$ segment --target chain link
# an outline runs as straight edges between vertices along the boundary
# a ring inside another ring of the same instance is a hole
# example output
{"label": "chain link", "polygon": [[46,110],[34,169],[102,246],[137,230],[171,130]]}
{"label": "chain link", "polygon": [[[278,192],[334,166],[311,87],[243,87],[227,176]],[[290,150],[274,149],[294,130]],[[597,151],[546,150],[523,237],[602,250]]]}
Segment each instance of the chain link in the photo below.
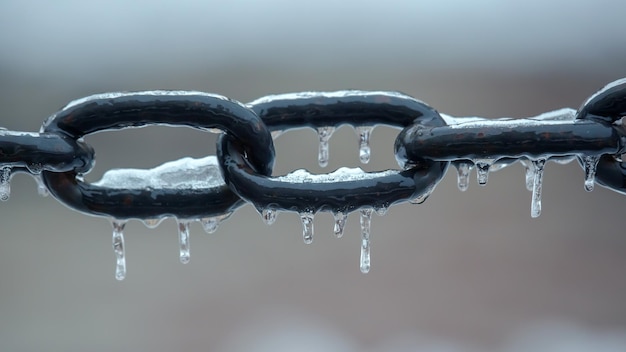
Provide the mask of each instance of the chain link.
{"label": "chain link", "polygon": [[[9,199],[11,174],[22,171],[31,174],[59,201],[80,212],[110,218],[113,225],[113,245],[116,258],[116,278],[122,280],[126,275],[123,229],[128,219],[139,219],[152,228],[165,217],[175,217],[179,225],[180,261],[186,263],[190,260],[188,224],[199,220],[207,232],[214,232],[220,223],[245,203],[252,203],[267,224],[274,222],[278,211],[298,212],[302,221],[304,243],[312,243],[314,215],[321,211],[332,212],[335,219],[334,234],[342,237],[347,214],[359,210],[361,218],[361,272],[370,270],[370,226],[372,211],[383,213],[392,205],[405,202],[422,203],[429,197],[451,164],[457,169],[459,189],[467,189],[470,170],[475,167],[479,184],[486,185],[489,172],[519,161],[526,167],[526,187],[532,191],[531,216],[540,215],[543,169],[548,160],[564,163],[577,159],[585,171],[585,190],[592,191],[595,183],[626,195],[626,163],[620,158],[626,147],[626,132],[623,122],[626,111],[626,78],[611,83],[585,101],[577,111],[567,108],[524,119],[487,119],[476,117],[453,117],[441,114],[428,105],[409,96],[393,92],[342,91],[329,93],[312,92],[267,96],[246,104],[213,94],[187,91],[159,91],[99,94],[74,101],[46,120],[39,133],[0,130],[0,200]],[[83,136],[100,131],[140,127],[149,125],[186,126],[205,131],[220,131],[216,155],[199,159],[183,158],[149,170],[111,169],[97,183],[86,183],[82,177],[95,165],[94,149],[83,141]],[[275,154],[273,138],[292,129],[311,128],[319,132],[319,166],[328,165],[328,141],[336,128],[345,124],[353,126],[359,136],[359,157],[366,164],[370,157],[369,136],[376,125],[386,125],[401,129],[394,143],[396,157],[401,169],[367,173],[359,168],[342,168],[327,174],[315,175],[301,169],[279,177],[272,174]]]}

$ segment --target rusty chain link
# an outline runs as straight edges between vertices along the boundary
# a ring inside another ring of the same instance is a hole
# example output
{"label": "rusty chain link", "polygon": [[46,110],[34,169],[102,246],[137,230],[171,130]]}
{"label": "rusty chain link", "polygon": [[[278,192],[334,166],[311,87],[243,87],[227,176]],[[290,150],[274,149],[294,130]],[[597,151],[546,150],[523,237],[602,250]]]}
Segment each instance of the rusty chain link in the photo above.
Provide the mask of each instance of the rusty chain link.
{"label": "rusty chain link", "polygon": [[[178,220],[181,263],[189,262],[189,222],[200,221],[209,234],[238,208],[248,203],[254,206],[267,224],[273,223],[278,211],[298,212],[302,220],[304,243],[312,243],[314,215],[320,211],[332,212],[335,220],[334,234],[341,238],[348,213],[359,210],[361,219],[361,271],[368,272],[370,267],[370,224],[372,212],[383,213],[392,205],[404,202],[422,203],[429,197],[451,163],[457,170],[459,190],[466,190],[471,169],[476,168],[479,185],[487,184],[488,172],[520,161],[526,169],[526,186],[532,193],[531,216],[540,215],[543,169],[548,160],[564,163],[577,159],[585,171],[585,190],[592,191],[595,183],[626,195],[626,163],[620,159],[626,148],[626,130],[622,119],[626,114],[626,78],[611,83],[585,101],[577,111],[567,108],[524,119],[487,119],[476,117],[453,117],[441,114],[424,103],[404,94],[392,92],[341,91],[329,93],[311,92],[269,96],[244,104],[218,95],[188,91],[158,91],[98,94],[74,101],[46,120],[39,133],[0,130],[0,200],[9,199],[11,176],[17,172],[28,172],[38,180],[41,194],[49,192],[59,201],[80,212],[110,218],[113,226],[113,247],[117,259],[116,278],[122,280],[126,274],[123,232],[127,219],[139,219],[152,228],[168,216]],[[149,125],[186,126],[205,131],[220,132],[216,155],[199,159],[185,158],[147,170],[131,169],[108,170],[99,182],[87,183],[82,178],[95,165],[94,149],[83,141],[83,136],[100,131],[140,127]],[[401,129],[395,141],[395,154],[401,169],[369,172],[356,168],[341,168],[328,174],[316,175],[301,169],[280,177],[272,174],[275,154],[273,138],[286,131],[304,127],[315,129],[319,137],[319,165],[326,166],[328,162],[328,141],[336,128],[345,124],[353,126],[359,137],[359,158],[366,164],[370,157],[369,137],[375,125],[387,125]]]}

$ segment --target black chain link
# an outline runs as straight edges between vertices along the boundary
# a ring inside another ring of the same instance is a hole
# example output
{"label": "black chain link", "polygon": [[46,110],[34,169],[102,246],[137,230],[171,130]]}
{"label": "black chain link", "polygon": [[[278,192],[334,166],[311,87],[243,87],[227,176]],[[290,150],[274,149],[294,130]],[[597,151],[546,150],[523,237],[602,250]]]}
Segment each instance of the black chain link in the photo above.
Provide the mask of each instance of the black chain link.
{"label": "black chain link", "polygon": [[[476,166],[479,184],[486,184],[488,171],[521,161],[527,169],[527,188],[533,191],[532,216],[538,216],[541,208],[541,185],[544,164],[549,160],[564,162],[577,158],[585,171],[585,189],[592,190],[594,182],[626,195],[626,163],[620,158],[626,147],[626,131],[622,119],[626,114],[626,78],[610,84],[589,98],[578,110],[563,109],[529,118],[491,120],[474,117],[456,118],[438,113],[435,109],[409,96],[392,92],[343,91],[330,93],[302,93],[270,96],[245,104],[220,96],[200,92],[166,91],[100,94],[74,101],[46,121],[39,133],[0,130],[0,200],[8,199],[11,173],[26,172],[41,178],[47,190],[58,200],[78,211],[111,218],[114,226],[114,247],[118,262],[116,277],[121,280],[125,275],[123,232],[126,219],[140,219],[152,227],[165,217],[177,217],[180,231],[181,261],[189,261],[188,221],[199,220],[210,233],[238,207],[250,202],[270,224],[279,210],[298,212],[302,216],[304,241],[311,243],[313,214],[321,210],[335,214],[335,234],[341,236],[347,213],[357,210],[361,211],[362,239],[361,271],[369,271],[369,223],[372,210],[383,212],[391,205],[409,201],[420,204],[429,196],[452,162],[459,172],[459,188],[466,189],[469,171]],[[149,125],[187,126],[205,131],[221,130],[216,156],[202,159],[184,159],[149,170],[111,170],[97,183],[85,183],[82,178],[94,165],[94,150],[82,140],[84,136],[98,131],[140,127]],[[320,139],[319,165],[325,166],[328,160],[328,140],[336,127],[351,124],[359,133],[361,162],[369,162],[369,136],[375,125],[387,125],[402,129],[395,141],[396,158],[402,169],[368,173],[358,169],[342,168],[326,175],[313,175],[302,169],[282,176],[271,176],[275,153],[272,137],[289,130],[306,127],[316,129]]]}

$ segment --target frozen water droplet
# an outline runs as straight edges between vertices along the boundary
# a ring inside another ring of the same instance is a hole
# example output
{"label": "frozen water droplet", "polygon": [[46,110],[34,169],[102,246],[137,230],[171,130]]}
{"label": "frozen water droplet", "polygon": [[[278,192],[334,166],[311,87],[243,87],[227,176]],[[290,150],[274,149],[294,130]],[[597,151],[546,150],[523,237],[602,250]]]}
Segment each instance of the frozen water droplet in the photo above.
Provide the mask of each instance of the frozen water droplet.
{"label": "frozen water droplet", "polygon": [[47,197],[49,194],[49,192],[43,181],[42,177],[38,175],[32,175],[37,185],[37,190],[39,195],[43,197]]}
{"label": "frozen water droplet", "polygon": [[163,220],[165,218],[153,218],[151,219],[143,219],[142,221],[145,226],[151,229],[153,229],[157,227]]}
{"label": "frozen water droplet", "polygon": [[583,163],[585,171],[585,179],[584,186],[585,190],[589,192],[593,191],[594,187],[596,170],[597,165],[600,158],[599,156],[585,156],[581,159],[583,159]]}
{"label": "frozen water droplet", "polygon": [[457,171],[457,181],[458,189],[463,192],[467,190],[469,185],[469,178],[470,172],[473,167],[473,165],[469,163],[465,162],[460,162],[455,164]]}
{"label": "frozen water droplet", "polygon": [[277,215],[277,211],[275,209],[269,208],[265,208],[267,209],[262,210],[261,215],[264,222],[268,225],[272,225],[276,220]]}
{"label": "frozen water droplet", "polygon": [[182,264],[187,264],[190,260],[190,254],[189,231],[189,221],[185,220],[177,219],[178,224],[179,244],[179,259]]}
{"label": "frozen water droplet", "polygon": [[232,213],[233,212],[230,212],[225,214],[216,216],[203,218],[199,220],[204,229],[206,233],[211,234],[217,231],[218,228],[222,221],[223,221],[229,218]]}
{"label": "frozen water droplet", "polygon": [[0,169],[0,201],[7,201],[10,197],[10,187],[11,171],[11,167],[7,166],[5,166]]}
{"label": "frozen water droplet", "polygon": [[347,217],[347,214],[346,214],[342,212],[337,212],[333,214],[334,218],[334,234],[337,238],[341,238],[343,236],[344,232],[345,225]]}
{"label": "frozen water droplet", "polygon": [[361,240],[360,268],[362,273],[368,273],[370,269],[371,264],[370,255],[370,235],[371,221],[372,209],[360,209]]}
{"label": "frozen water droplet", "polygon": [[114,252],[116,259],[116,263],[115,278],[118,280],[124,280],[126,273],[126,269],[125,252],[123,231],[127,221],[113,220],[111,222],[113,227],[112,240],[112,244]]}
{"label": "frozen water droplet", "polygon": [[329,145],[328,143],[330,138],[334,132],[336,128],[328,126],[329,127],[321,127],[317,129],[319,140],[318,162],[321,167],[325,167],[328,165],[329,155]]}
{"label": "frozen water droplet", "polygon": [[532,195],[531,208],[531,217],[535,218],[539,216],[541,212],[541,208],[542,186],[543,173],[546,159],[540,159],[532,161],[533,175]]}
{"label": "frozen water droplet", "polygon": [[359,136],[359,157],[361,162],[365,164],[370,162],[370,157],[371,153],[370,144],[370,137],[373,127],[369,126],[360,126],[356,127],[356,131]]}
{"label": "frozen water droplet", "polygon": [[488,175],[490,166],[494,163],[494,159],[478,159],[474,161],[477,171],[477,178],[478,182],[481,186],[485,186],[487,183],[488,179]]}
{"label": "frozen water droplet", "polygon": [[377,215],[382,216],[386,215],[387,211],[388,211],[388,207],[384,206],[379,206],[381,207],[377,207],[375,210],[377,214]]}
{"label": "frozen water droplet", "polygon": [[528,191],[532,191],[533,187],[535,168],[534,164],[531,160],[521,159],[520,162],[523,165],[525,169],[525,186]]}
{"label": "frozen water droplet", "polygon": [[43,168],[43,165],[40,163],[30,163],[32,164],[27,164],[26,166],[28,170],[31,174],[38,175],[42,172]]}
{"label": "frozen water droplet", "polygon": [[312,212],[304,212],[299,214],[300,216],[303,228],[303,239],[305,244],[311,244],[313,241],[314,228],[313,227],[314,213]]}

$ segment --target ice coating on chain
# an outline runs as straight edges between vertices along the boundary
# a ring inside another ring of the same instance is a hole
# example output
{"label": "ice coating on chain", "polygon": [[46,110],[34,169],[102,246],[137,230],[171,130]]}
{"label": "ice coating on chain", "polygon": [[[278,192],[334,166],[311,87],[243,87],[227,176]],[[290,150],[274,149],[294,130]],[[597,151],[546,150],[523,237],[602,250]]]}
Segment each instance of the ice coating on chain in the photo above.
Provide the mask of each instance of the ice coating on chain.
{"label": "ice coating on chain", "polygon": [[43,165],[40,163],[30,163],[26,165],[26,167],[31,174],[35,175],[39,175],[43,170]]}
{"label": "ice coating on chain", "polygon": [[624,84],[626,83],[626,78],[622,78],[612,82],[606,85],[601,89],[594,94],[589,97],[582,105],[583,106],[587,105],[589,102],[601,94],[602,94],[608,90],[619,85]]}
{"label": "ice coating on chain", "polygon": [[361,209],[360,212],[361,238],[360,268],[362,273],[368,273],[370,269],[371,265],[370,252],[370,233],[371,223],[372,209]]}
{"label": "ice coating on chain", "polygon": [[404,99],[409,99],[420,103],[424,103],[422,101],[410,96],[398,92],[388,91],[372,91],[350,90],[341,90],[343,91],[325,92],[318,92],[314,91],[268,95],[257,99],[251,102],[246,104],[248,107],[260,104],[270,103],[276,100],[295,100],[311,98],[318,98],[322,99],[327,98],[339,98],[360,96],[365,97],[381,95]]}
{"label": "ice coating on chain", "polygon": [[320,167],[325,167],[328,165],[329,157],[329,140],[335,130],[335,128],[331,126],[321,127],[317,129],[318,136],[319,140],[318,161]]}
{"label": "ice coating on chain", "polygon": [[454,118],[446,115],[442,115],[447,124],[452,128],[456,129],[471,128],[491,128],[498,127],[513,128],[553,125],[559,125],[568,124],[575,120],[576,110],[569,108],[564,108],[541,114],[537,116],[528,118],[508,118],[490,119],[475,117],[466,117]]}
{"label": "ice coating on chain", "polygon": [[107,171],[99,181],[94,183],[94,185],[116,189],[157,189],[161,188],[178,189],[207,189],[220,187],[226,184],[221,175],[216,155],[198,159],[186,157],[175,161],[168,162],[151,169],[114,169]]}
{"label": "ice coating on chain", "polygon": [[8,166],[4,166],[0,168],[0,201],[7,201],[10,197],[10,193],[11,189],[10,187],[11,171],[11,167]]}
{"label": "ice coating on chain", "polygon": [[90,101],[108,99],[113,99],[122,97],[126,97],[142,95],[163,96],[203,96],[220,99],[226,101],[237,103],[243,106],[243,104],[221,95],[197,91],[166,90],[154,90],[150,91],[124,92],[113,92],[96,94],[71,101],[63,109],[67,109]]}
{"label": "ice coating on chain", "polygon": [[394,170],[389,170],[369,173],[364,171],[360,168],[351,168],[343,167],[327,174],[312,174],[304,169],[299,169],[282,176],[275,177],[275,180],[280,182],[299,183],[333,183],[357,181],[371,179],[392,175],[398,172]]}
{"label": "ice coating on chain", "polygon": [[377,215],[382,216],[386,215],[387,211],[388,211],[388,207],[386,206],[380,206],[376,208],[375,209],[375,213],[376,211]]}
{"label": "ice coating on chain", "polygon": [[594,188],[595,180],[596,168],[600,158],[600,156],[583,156],[582,159],[584,167],[585,172],[585,176],[584,187],[587,192],[591,192]]}
{"label": "ice coating on chain", "polygon": [[489,171],[490,167],[494,162],[494,160],[492,159],[475,159],[474,162],[477,172],[477,178],[479,185],[484,186],[487,184]]}
{"label": "ice coating on chain", "polygon": [[261,211],[261,216],[266,225],[272,225],[276,220],[277,216],[277,212],[275,209],[271,208],[266,208]]}
{"label": "ice coating on chain", "polygon": [[347,217],[347,214],[346,214],[342,212],[335,212],[334,214],[333,212],[334,221],[334,225],[333,230],[334,234],[337,238],[341,238],[343,236],[344,232],[345,225]]}
{"label": "ice coating on chain", "polygon": [[469,183],[469,178],[471,170],[473,167],[473,165],[467,162],[460,162],[455,165],[457,171],[457,186],[460,191],[464,192],[468,189]]}
{"label": "ice coating on chain", "polygon": [[206,233],[211,234],[216,232],[221,222],[229,218],[232,214],[232,212],[230,212],[225,214],[217,216],[202,218],[199,221],[201,224],[203,228]]}
{"label": "ice coating on chain", "polygon": [[370,137],[372,130],[373,132],[373,127],[369,126],[359,126],[355,128],[355,130],[359,137],[359,157],[360,161],[365,164],[370,162],[370,158],[371,153],[370,142]]}
{"label": "ice coating on chain", "polygon": [[186,264],[190,262],[190,253],[189,230],[189,221],[185,220],[177,219],[178,225],[179,252],[179,259],[182,264]]}
{"label": "ice coating on chain", "polygon": [[153,229],[157,227],[164,219],[165,218],[152,218],[148,219],[143,219],[142,222],[147,228]]}
{"label": "ice coating on chain", "polygon": [[414,204],[421,204],[425,202],[435,189],[435,186],[430,186],[424,190],[414,198],[409,200],[409,203]]}
{"label": "ice coating on chain", "polygon": [[546,159],[538,159],[531,162],[533,170],[532,172],[533,176],[532,192],[531,211],[531,217],[535,218],[540,216],[541,212],[541,208],[542,202],[541,198],[542,196],[542,191],[543,175]]}
{"label": "ice coating on chain", "polygon": [[113,228],[112,237],[112,245],[115,257],[116,257],[116,262],[115,279],[122,281],[126,276],[126,263],[125,254],[124,237],[123,233],[125,226],[126,222],[118,220],[112,220],[111,223]]}
{"label": "ice coating on chain", "polygon": [[278,130],[274,131],[271,131],[271,135],[273,140],[277,139],[280,135],[282,135],[284,131]]}
{"label": "ice coating on chain", "polygon": [[314,218],[314,213],[312,212],[304,212],[299,214],[300,216],[303,228],[303,240],[305,244],[310,244],[313,242],[314,228],[313,224]]}

